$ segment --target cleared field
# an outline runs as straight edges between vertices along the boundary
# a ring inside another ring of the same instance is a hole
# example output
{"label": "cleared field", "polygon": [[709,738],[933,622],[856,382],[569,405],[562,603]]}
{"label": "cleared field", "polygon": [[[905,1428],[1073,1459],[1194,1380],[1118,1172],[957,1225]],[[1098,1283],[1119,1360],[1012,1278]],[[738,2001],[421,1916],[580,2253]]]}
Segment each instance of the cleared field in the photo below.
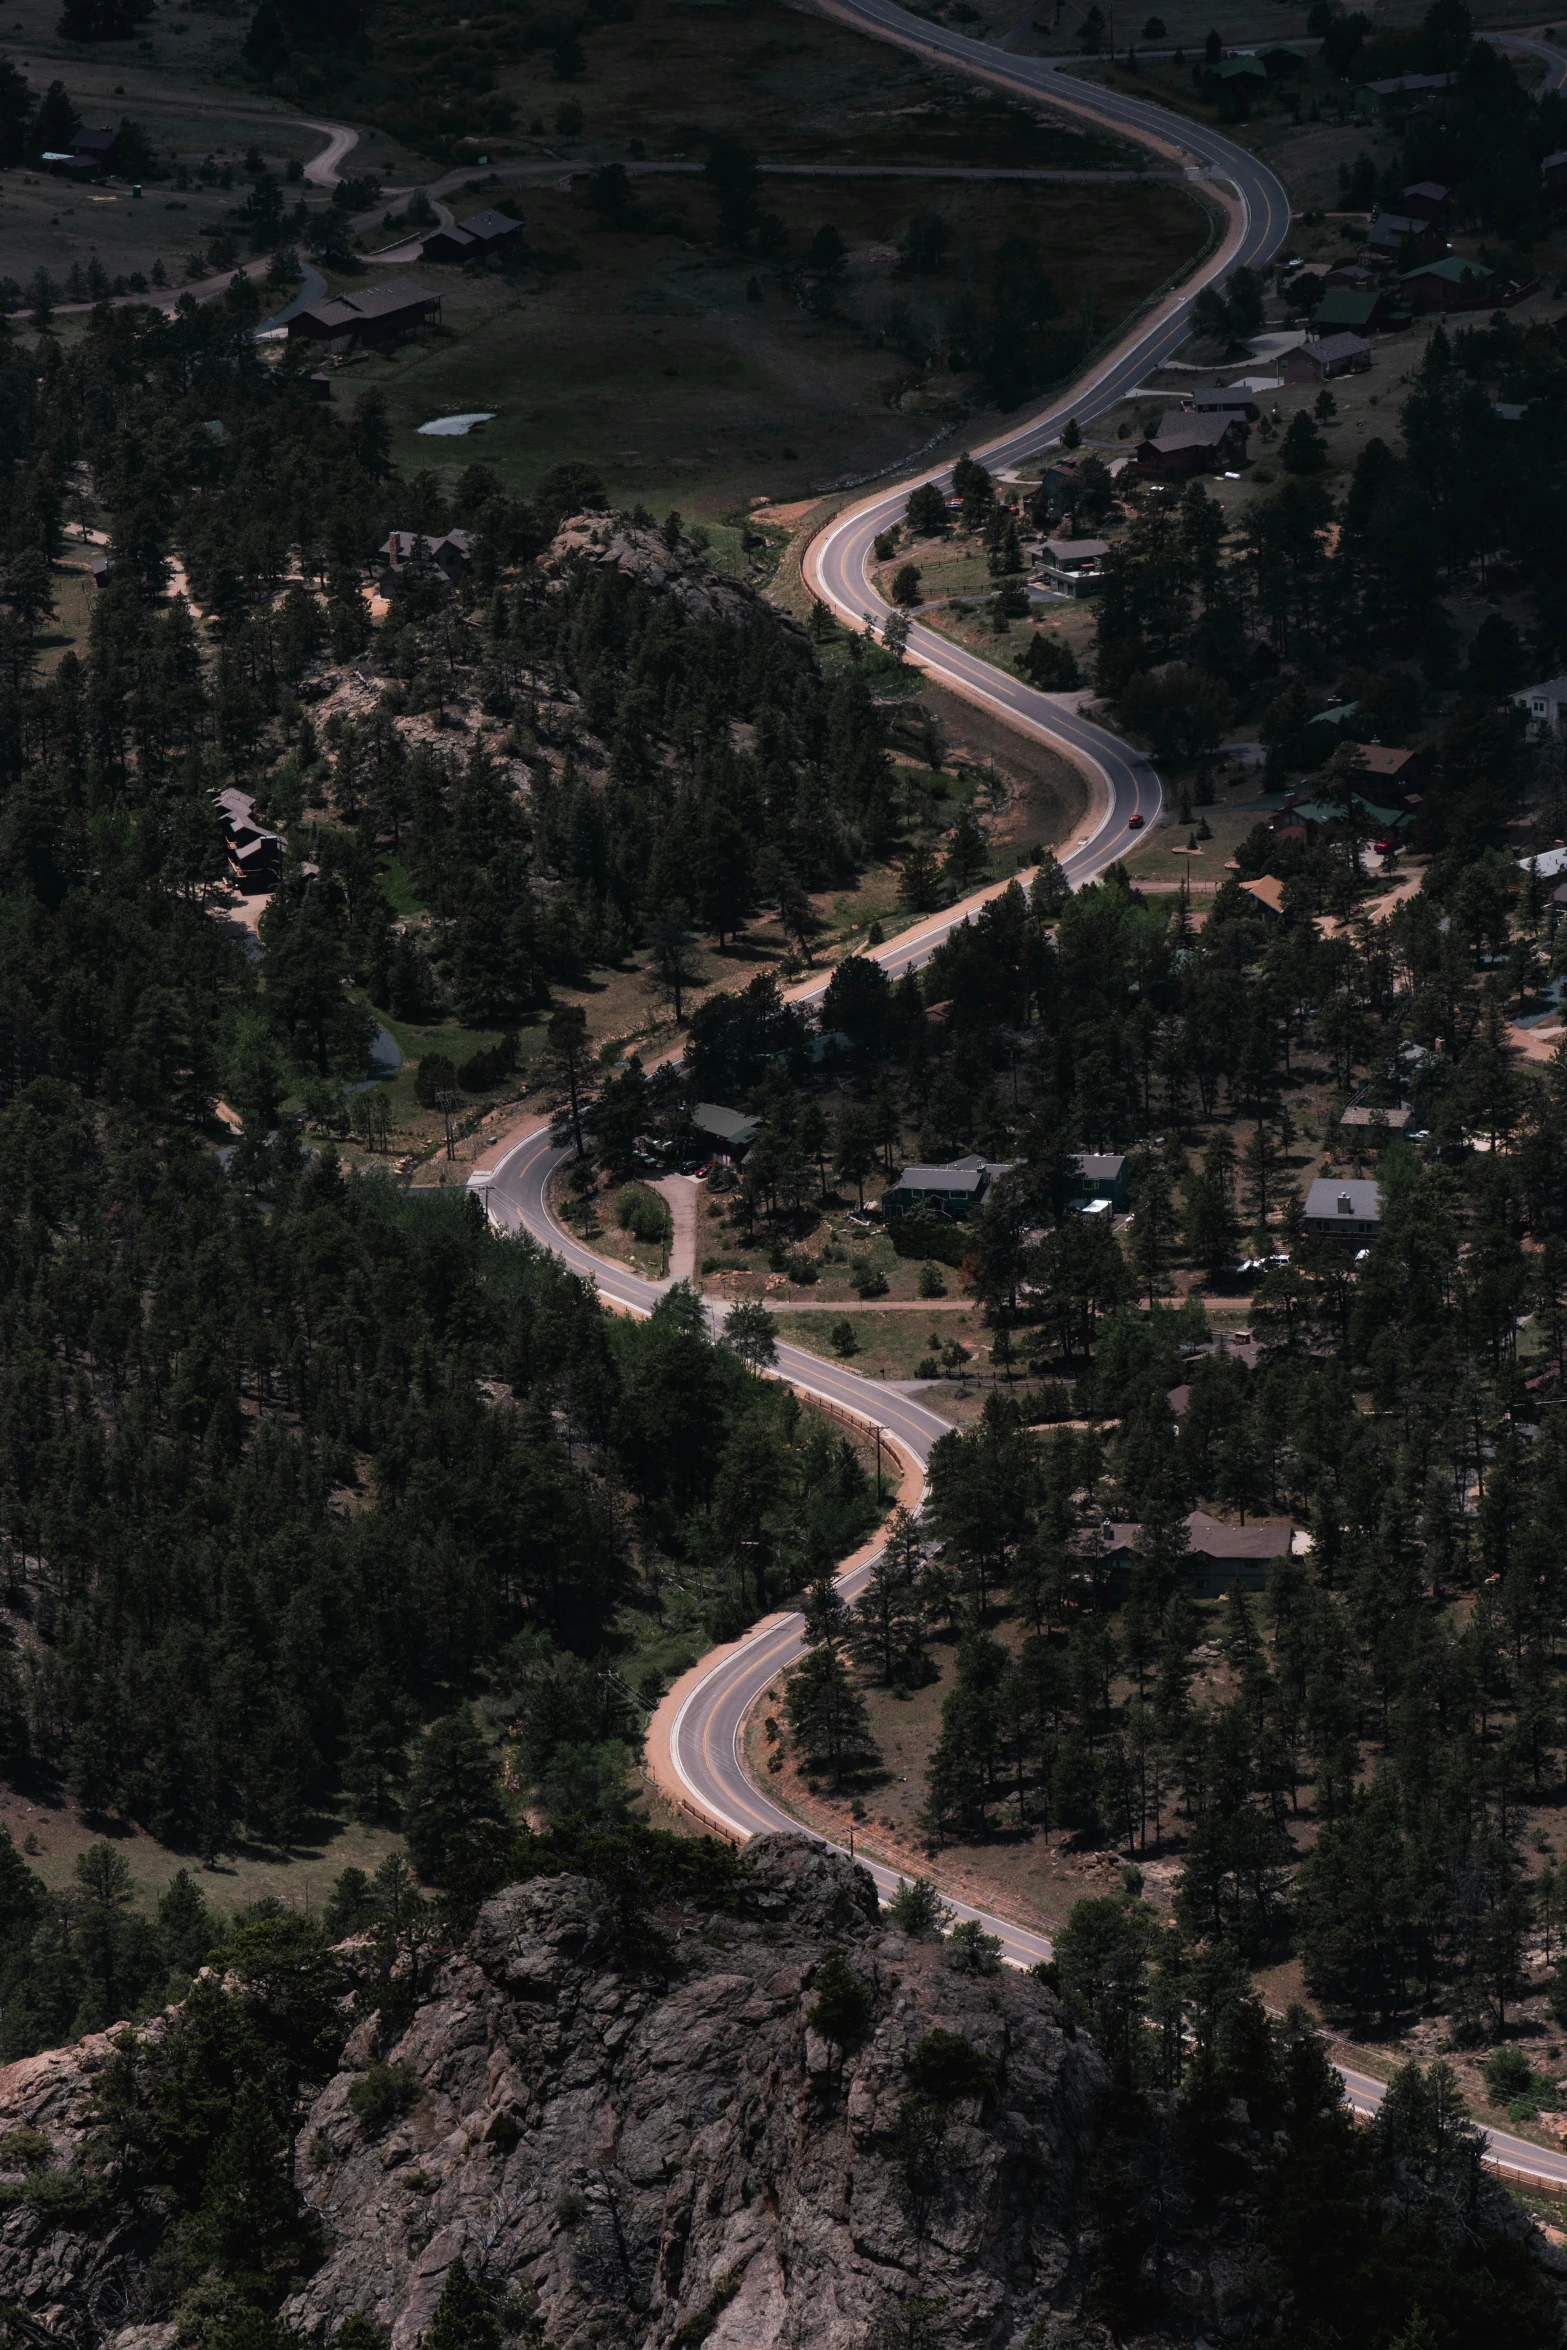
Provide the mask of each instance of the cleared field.
{"label": "cleared field", "polygon": [[[830,222],[851,251],[831,316],[815,316],[758,273],[756,260],[703,250],[714,207],[699,183],[644,181],[674,223],[662,235],[612,233],[599,229],[584,192],[528,191],[522,201],[530,244],[550,262],[511,285],[439,272],[448,337],[433,339],[346,377],[341,397],[373,384],[387,396],[398,464],[452,477],[478,458],[522,491],[562,457],[594,462],[613,497],[713,516],[754,498],[798,499],[852,474],[901,461],[925,444],[964,387],[960,377],[924,378],[887,342],[886,323],[899,301],[950,305],[1011,233],[1029,233],[1042,247],[1064,319],[1072,321],[1091,288],[1101,323],[1122,315],[1202,244],[1206,218],[1185,191],[1169,185],[1076,187],[768,180],[765,193],[799,252]],[[942,273],[913,280],[899,276],[897,242],[915,213],[935,208],[951,223],[950,259]],[[496,422],[459,441],[419,439],[418,424],[464,407],[496,409]],[[917,384],[922,397],[913,413],[902,404]]]}
{"label": "cleared field", "polygon": [[233,1852],[224,1852],[210,1870],[194,1854],[173,1851],[127,1821],[85,1817],[67,1798],[42,1799],[0,1789],[0,1819],[29,1865],[51,1889],[64,1890],[73,1884],[76,1858],[96,1842],[109,1841],[131,1868],[136,1908],[149,1912],[178,1870],[187,1868],[211,1906],[223,1913],[268,1896],[294,1910],[319,1913],[337,1876],[348,1866],[372,1873],[390,1852],[402,1849],[402,1837],[390,1829],[368,1826],[329,1815],[312,1822],[310,1836],[287,1852],[241,1842]]}

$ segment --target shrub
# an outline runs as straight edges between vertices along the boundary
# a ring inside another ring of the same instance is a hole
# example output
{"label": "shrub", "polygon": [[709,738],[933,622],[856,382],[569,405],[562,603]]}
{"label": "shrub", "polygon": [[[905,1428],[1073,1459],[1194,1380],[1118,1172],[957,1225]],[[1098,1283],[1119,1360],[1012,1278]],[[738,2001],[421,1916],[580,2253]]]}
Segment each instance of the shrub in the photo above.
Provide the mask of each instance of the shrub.
{"label": "shrub", "polygon": [[463,1087],[470,1091],[483,1091],[500,1083],[514,1071],[516,1066],[518,1040],[515,1032],[507,1032],[494,1047],[480,1049],[458,1066],[457,1074]]}
{"label": "shrub", "polygon": [[962,2035],[938,2027],[927,2035],[914,2047],[905,2064],[915,2091],[939,2104],[950,2104],[965,2098],[984,2095],[995,2083],[994,2065]]}
{"label": "shrub", "polygon": [[1520,2049],[1503,2047],[1492,2052],[1482,2067],[1488,2097],[1494,2105],[1503,2106],[1529,2095],[1535,2085],[1533,2070],[1528,2059]]}
{"label": "shrub", "polygon": [[10,2171],[37,2171],[52,2161],[53,2153],[51,2142],[44,2133],[30,2126],[21,2125],[0,2136],[0,2168]]}
{"label": "shrub", "polygon": [[919,1215],[888,1221],[888,1235],[898,1256],[911,1260],[934,1259],[954,1269],[960,1268],[967,1248],[972,1246],[956,1225],[939,1216]]}
{"label": "shrub", "polygon": [[668,1231],[669,1217],[667,1203],[646,1184],[630,1183],[622,1188],[616,1201],[616,1216],[619,1226],[637,1240],[652,1245],[662,1245]]}
{"label": "shrub", "polygon": [[77,2171],[58,2169],[35,2172],[29,2179],[22,2196],[24,2206],[56,2226],[88,2225],[96,2219],[103,2201],[100,2183]]}
{"label": "shrub", "polygon": [[845,1316],[834,1324],[831,1334],[831,1343],[835,1353],[846,1359],[858,1352],[859,1343],[853,1322]]}
{"label": "shrub", "polygon": [[847,2050],[863,2036],[873,2006],[872,1993],[839,1952],[831,1952],[817,1972],[815,2001],[808,2016],[812,2026],[822,2037]]}
{"label": "shrub", "polygon": [[375,2062],[350,2089],[348,2100],[351,2110],[370,2136],[376,2136],[409,2110],[417,2093],[415,2077],[411,2067],[404,2063]]}
{"label": "shrub", "polygon": [[922,1263],[918,1284],[919,1297],[926,1299],[943,1297],[946,1293],[946,1285],[937,1260],[927,1259]]}

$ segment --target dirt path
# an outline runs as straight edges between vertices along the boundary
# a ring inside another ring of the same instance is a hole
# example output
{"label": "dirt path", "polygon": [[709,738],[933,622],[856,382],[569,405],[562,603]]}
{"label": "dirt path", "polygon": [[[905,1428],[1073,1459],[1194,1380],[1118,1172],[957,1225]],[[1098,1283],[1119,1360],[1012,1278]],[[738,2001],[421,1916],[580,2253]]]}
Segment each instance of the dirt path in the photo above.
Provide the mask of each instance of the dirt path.
{"label": "dirt path", "polygon": [[676,1174],[659,1178],[650,1186],[665,1200],[670,1209],[672,1230],[668,1261],[669,1278],[675,1281],[694,1281],[696,1272],[697,1186],[695,1178]]}

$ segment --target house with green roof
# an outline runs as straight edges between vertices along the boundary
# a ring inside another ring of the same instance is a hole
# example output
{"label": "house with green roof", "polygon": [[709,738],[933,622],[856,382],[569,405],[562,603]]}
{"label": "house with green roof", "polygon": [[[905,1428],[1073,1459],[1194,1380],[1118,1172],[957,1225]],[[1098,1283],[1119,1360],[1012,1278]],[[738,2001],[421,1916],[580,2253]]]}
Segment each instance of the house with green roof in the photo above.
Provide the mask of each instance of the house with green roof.
{"label": "house with green roof", "polygon": [[1285,40],[1278,40],[1260,45],[1255,52],[1270,79],[1294,78],[1307,72],[1312,58],[1316,51],[1314,43]]}
{"label": "house with green roof", "polygon": [[1403,273],[1399,280],[1401,307],[1417,312],[1485,307],[1495,300],[1495,274],[1458,255],[1449,255],[1427,261]]}
{"label": "house with green roof", "polygon": [[1267,69],[1261,58],[1249,53],[1225,58],[1204,67],[1204,86],[1215,86],[1252,82],[1264,85],[1268,78]]}
{"label": "house with green roof", "polygon": [[1384,325],[1389,305],[1388,289],[1339,286],[1326,289],[1312,319],[1312,334],[1320,339],[1330,333],[1349,332],[1365,335]]}

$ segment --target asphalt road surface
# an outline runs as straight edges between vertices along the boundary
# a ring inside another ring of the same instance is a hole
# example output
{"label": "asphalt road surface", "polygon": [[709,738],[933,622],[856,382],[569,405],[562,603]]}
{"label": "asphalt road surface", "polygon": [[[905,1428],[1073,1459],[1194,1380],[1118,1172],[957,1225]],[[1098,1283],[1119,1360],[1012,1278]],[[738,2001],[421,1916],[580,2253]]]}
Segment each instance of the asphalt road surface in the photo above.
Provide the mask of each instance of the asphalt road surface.
{"label": "asphalt road surface", "polygon": [[[719,1659],[686,1698],[671,1730],[673,1766],[698,1809],[742,1839],[768,1832],[801,1833],[801,1823],[769,1798],[748,1775],[742,1755],[743,1724],[759,1695],[803,1653],[803,1619],[793,1612],[763,1620],[731,1653]],[[670,1285],[649,1280],[591,1251],[558,1222],[545,1199],[549,1176],[569,1157],[544,1128],[510,1147],[479,1187],[494,1225],[507,1232],[525,1231],[613,1302],[638,1314],[651,1312]],[[923,1404],[801,1349],[779,1345],[778,1373],[801,1391],[817,1395],[885,1429],[924,1467],[933,1445],[951,1425]],[[999,1939],[1005,1961],[1024,1970],[1052,1956],[1048,1935],[955,1900],[949,1904],[957,1920],[974,1920]],[[1567,2185],[1567,2157],[1497,2130],[1486,2129],[1491,2161],[1527,2177]],[[1373,2113],[1384,2092],[1379,2080],[1340,2067],[1349,2100],[1358,2112]],[[858,1853],[885,1899],[897,1891],[899,1874]],[[838,1580],[845,1599],[855,1599],[872,1571],[868,1562]]]}
{"label": "asphalt road surface", "polygon": [[[1068,418],[1089,421],[1135,389],[1187,339],[1190,304],[1205,284],[1220,282],[1238,265],[1261,266],[1282,247],[1288,232],[1291,207],[1278,179],[1248,151],[1211,129],[1075,77],[1064,60],[1015,57],[909,14],[889,0],[830,0],[830,12],[886,39],[1092,117],[1135,138],[1141,134],[1184,161],[1190,178],[1228,184],[1238,215],[1227,238],[1180,289],[1063,396],[977,452],[993,470],[1009,470],[1058,442]],[[1062,863],[1075,886],[1093,880],[1135,843],[1139,829],[1156,821],[1162,805],[1161,781],[1148,759],[1078,713],[1074,697],[1042,693],[916,622],[910,635],[909,656],[924,671],[1070,759],[1098,787],[1102,816],[1096,830]],[[872,585],[873,539],[901,518],[914,481],[906,480],[844,513],[817,538],[807,556],[807,578],[843,621],[883,623],[890,609]],[[918,477],[946,486],[952,470],[947,464]]]}
{"label": "asphalt road surface", "polygon": [[[1185,311],[1199,286],[1241,262],[1262,263],[1282,244],[1290,215],[1282,187],[1254,158],[1210,131],[1102,90],[1092,91],[1093,107],[1111,122],[1185,147],[1198,167],[1228,177],[1243,208],[1239,234],[1166,312],[1070,395],[983,452],[993,466],[1010,465],[1052,443],[1069,415],[1090,418],[1115,402],[1185,339]],[[771,1831],[799,1832],[801,1824],[753,1782],[741,1758],[744,1722],[758,1695],[802,1653],[803,1619],[789,1613],[767,1619],[709,1670],[684,1701],[670,1735],[674,1767],[699,1809],[742,1839]],[[1078,886],[1092,878],[1128,845],[1130,814],[1158,815],[1161,788],[1151,766],[1114,737],[1080,717],[1067,699],[1035,693],[921,629],[910,649],[919,662],[1036,737],[1051,741],[1101,776],[1108,805],[1096,831],[1062,862]],[[527,1231],[612,1302],[637,1313],[650,1313],[667,1288],[589,1250],[555,1219],[545,1198],[549,1175],[567,1158],[545,1128],[511,1146],[480,1185],[491,1220],[503,1231]],[[922,1467],[949,1424],[922,1404],[801,1349],[779,1346],[778,1373],[800,1389],[847,1409],[896,1437]],[[821,540],[820,586],[848,619],[883,610],[867,580],[871,541],[903,508],[909,483],[840,519]],[[834,0],[835,12],[925,52],[994,76],[998,54],[940,27],[911,20],[888,0]],[[1486,2129],[1490,2160],[1523,2176],[1567,2185],[1567,2154],[1545,2150],[1504,2132]],[[1047,1935],[955,1901],[956,1918],[976,1921],[999,1939],[1007,1962],[1026,1969],[1052,1955]],[[921,961],[956,922],[968,918],[972,901],[898,939],[878,957],[894,974]],[[1006,75],[1046,93],[1061,67],[1052,61],[1006,59]],[[1375,2078],[1340,2068],[1351,2105],[1373,2112],[1385,2091]],[[858,1854],[885,1897],[897,1891],[897,1873]],[[845,1598],[855,1598],[871,1571],[868,1563],[839,1579]],[[826,985],[826,976],[794,994],[807,1002]],[[1546,59],[1567,78],[1567,64],[1545,50]]]}

